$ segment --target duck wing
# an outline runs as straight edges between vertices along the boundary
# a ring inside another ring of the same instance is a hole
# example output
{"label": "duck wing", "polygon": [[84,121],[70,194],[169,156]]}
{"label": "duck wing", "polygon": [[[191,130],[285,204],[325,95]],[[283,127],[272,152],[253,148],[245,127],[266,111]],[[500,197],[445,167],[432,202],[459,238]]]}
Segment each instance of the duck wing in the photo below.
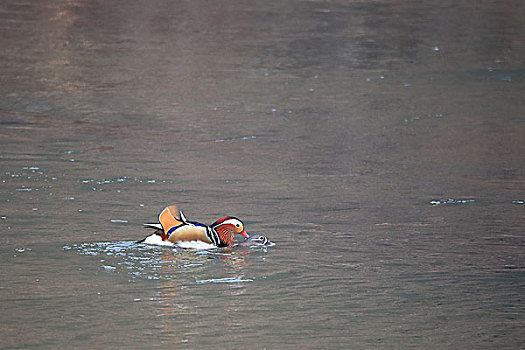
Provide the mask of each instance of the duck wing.
{"label": "duck wing", "polygon": [[173,205],[165,208],[159,215],[159,221],[165,234],[170,242],[189,241],[200,241],[208,243],[212,243],[211,239],[208,236],[208,229],[205,225],[195,222],[187,221],[183,213],[177,209],[177,207]]}
{"label": "duck wing", "polygon": [[202,225],[195,225],[190,223],[177,227],[169,233],[168,240],[173,243],[179,242],[192,241],[199,241],[211,244],[213,244],[212,240],[208,236],[208,231],[206,226]]}
{"label": "duck wing", "polygon": [[175,227],[179,226],[184,224],[184,222],[179,216],[179,212],[174,204],[173,206],[169,206],[163,209],[159,216],[159,221],[165,234],[166,234]]}

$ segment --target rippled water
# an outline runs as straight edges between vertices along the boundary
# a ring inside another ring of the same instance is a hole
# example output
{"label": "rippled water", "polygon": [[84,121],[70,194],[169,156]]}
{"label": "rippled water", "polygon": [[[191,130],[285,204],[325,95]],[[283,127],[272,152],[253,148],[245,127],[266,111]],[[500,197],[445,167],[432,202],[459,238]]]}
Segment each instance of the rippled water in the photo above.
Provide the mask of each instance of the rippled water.
{"label": "rippled water", "polygon": [[[104,270],[120,272],[129,275],[129,283],[138,278],[170,280],[174,279],[181,281],[180,270],[186,272],[186,268],[192,270],[191,277],[196,278],[211,271],[201,268],[212,263],[208,260],[220,260],[220,266],[225,267],[232,265],[252,265],[251,259],[257,259],[258,254],[248,254],[258,250],[266,253],[268,248],[264,247],[216,249],[200,250],[169,248],[143,244],[138,244],[134,241],[124,241],[120,242],[72,244],[73,246],[64,246],[64,250],[73,250],[81,254],[100,257],[101,266]],[[208,283],[233,283],[252,282],[254,279],[244,278],[240,275],[235,277],[214,278],[191,280],[185,282]]]}
{"label": "rippled water", "polygon": [[[2,79],[0,86],[0,252],[1,348],[231,348],[484,349],[524,347],[525,273],[525,128],[524,5],[520,2],[293,1],[239,2],[171,1],[8,1],[0,4]],[[162,208],[176,203],[190,220],[210,223],[227,214],[242,218],[248,232],[265,234],[277,245],[265,248],[237,247],[205,251],[156,247],[135,243],[149,233],[141,224],[154,221]]]}

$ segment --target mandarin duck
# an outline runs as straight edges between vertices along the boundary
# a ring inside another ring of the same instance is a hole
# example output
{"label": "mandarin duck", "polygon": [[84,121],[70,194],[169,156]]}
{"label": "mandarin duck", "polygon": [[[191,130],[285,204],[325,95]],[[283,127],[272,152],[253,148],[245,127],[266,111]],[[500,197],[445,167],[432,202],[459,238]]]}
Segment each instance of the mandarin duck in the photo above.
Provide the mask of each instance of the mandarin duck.
{"label": "mandarin duck", "polygon": [[237,218],[229,216],[221,218],[210,225],[200,223],[187,220],[182,212],[175,206],[170,206],[163,209],[159,216],[159,223],[153,223],[145,224],[145,226],[157,230],[152,234],[137,243],[155,244],[160,245],[173,245],[186,242],[197,241],[211,246],[220,247],[232,246],[234,243],[234,234],[239,234],[249,239],[249,235],[245,232],[243,222]]}
{"label": "mandarin duck", "polygon": [[274,243],[268,240],[266,236],[258,234],[254,234],[238,244],[240,246],[270,246],[274,245]]}

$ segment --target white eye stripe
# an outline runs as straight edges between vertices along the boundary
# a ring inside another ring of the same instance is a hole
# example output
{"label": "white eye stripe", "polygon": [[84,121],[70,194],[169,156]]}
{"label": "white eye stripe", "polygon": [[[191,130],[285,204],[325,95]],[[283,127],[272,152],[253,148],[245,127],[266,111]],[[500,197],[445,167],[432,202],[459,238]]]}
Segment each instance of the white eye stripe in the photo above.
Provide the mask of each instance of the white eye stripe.
{"label": "white eye stripe", "polygon": [[241,220],[235,219],[229,219],[220,224],[222,225],[229,224],[233,225],[237,227],[241,227],[242,226],[242,222],[239,221]]}

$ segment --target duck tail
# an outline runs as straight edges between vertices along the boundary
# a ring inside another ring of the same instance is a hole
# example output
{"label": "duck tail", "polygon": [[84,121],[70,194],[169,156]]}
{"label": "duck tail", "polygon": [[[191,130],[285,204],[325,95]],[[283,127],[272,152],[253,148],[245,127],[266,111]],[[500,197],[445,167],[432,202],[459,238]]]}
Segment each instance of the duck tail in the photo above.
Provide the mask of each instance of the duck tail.
{"label": "duck tail", "polygon": [[166,236],[160,223],[147,223],[143,225],[147,228],[153,229],[155,230],[151,235],[144,238],[140,240],[136,241],[136,243],[143,243],[145,240],[154,235],[159,235],[163,240]]}
{"label": "duck tail", "polygon": [[159,223],[145,223],[144,226],[145,227],[157,230],[161,230],[162,231],[163,229],[161,224]]}

